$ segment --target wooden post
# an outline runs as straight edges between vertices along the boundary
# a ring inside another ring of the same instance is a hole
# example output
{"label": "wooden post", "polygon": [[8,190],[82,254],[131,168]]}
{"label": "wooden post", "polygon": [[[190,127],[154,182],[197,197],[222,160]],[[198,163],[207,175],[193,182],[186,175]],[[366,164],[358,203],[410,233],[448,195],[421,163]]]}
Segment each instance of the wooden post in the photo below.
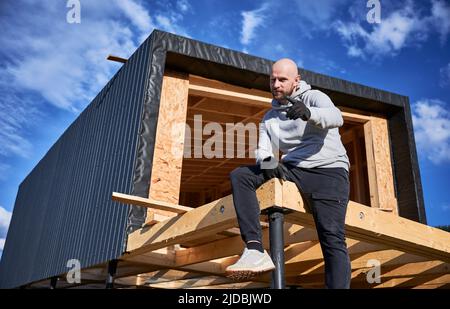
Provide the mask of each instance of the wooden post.
{"label": "wooden post", "polygon": [[[179,204],[180,187],[184,145],[186,120],[188,103],[189,80],[186,74],[170,71],[166,71],[163,79],[159,112],[154,151],[149,198],[168,203]],[[165,212],[168,217],[175,216],[170,212]]]}

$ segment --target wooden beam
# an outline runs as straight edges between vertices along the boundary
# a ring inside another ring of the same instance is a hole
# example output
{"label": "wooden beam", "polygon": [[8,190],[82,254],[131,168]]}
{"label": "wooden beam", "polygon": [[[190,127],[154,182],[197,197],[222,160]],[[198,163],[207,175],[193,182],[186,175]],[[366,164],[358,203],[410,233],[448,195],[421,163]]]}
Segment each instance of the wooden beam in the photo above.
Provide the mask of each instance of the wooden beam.
{"label": "wooden beam", "polygon": [[192,95],[215,99],[227,100],[254,105],[264,108],[270,107],[272,99],[270,92],[266,92],[254,89],[250,89],[232,85],[217,81],[199,77],[190,74],[189,79],[189,94]]}
{"label": "wooden beam", "polygon": [[[128,238],[128,242],[127,251],[134,255],[143,252],[150,251],[168,246],[198,239],[212,234],[221,232],[237,225],[237,220],[234,208],[232,195],[229,195],[218,200],[194,209],[190,210],[184,214],[153,225],[151,228],[138,230],[130,234]],[[261,207],[266,208],[278,204],[282,201],[279,187],[272,185],[276,180],[272,180],[258,188],[257,193]],[[273,190],[278,189],[277,193]]]}
{"label": "wooden beam", "polygon": [[[369,268],[368,261],[372,260],[376,260],[380,262],[383,271],[389,267],[390,269],[411,263],[426,262],[430,261],[427,258],[402,252],[397,250],[387,249],[389,250],[380,250],[377,248],[371,252],[370,247],[366,249],[359,249],[350,247],[349,252],[352,270],[365,269]],[[285,249],[287,259],[286,262],[286,276],[296,276],[302,274],[314,274],[323,275],[324,271],[324,263],[322,253],[319,244],[312,243],[308,246],[306,243],[304,249],[296,245],[289,250]]]}
{"label": "wooden beam", "polygon": [[153,199],[149,198],[144,198],[125,194],[116,192],[113,192],[112,196],[112,200],[126,204],[129,204],[144,207],[157,209],[176,213],[181,214],[185,213],[193,209],[193,208],[170,203],[161,201],[157,201]]}
{"label": "wooden beam", "polygon": [[[355,239],[377,244],[383,245],[406,252],[416,254],[443,261],[450,262],[450,233],[403,218],[386,213],[378,209],[369,207],[350,201],[348,205],[346,219],[346,233],[348,237]],[[276,182],[275,185],[280,187],[277,191],[282,190],[282,202],[278,206],[287,208],[294,211],[286,216],[285,221],[309,227],[314,227],[314,222],[311,214],[306,211],[301,197],[295,184],[291,182],[286,182],[282,185]]]}
{"label": "wooden beam", "polygon": [[165,282],[153,283],[145,284],[148,286],[154,288],[172,289],[193,288],[226,284],[234,283],[234,281],[230,279],[218,276],[203,276],[198,278],[186,279],[170,281]]}
{"label": "wooden beam", "polygon": [[369,186],[370,202],[370,206],[375,208],[379,208],[380,206],[379,194],[377,184],[378,183],[376,169],[375,157],[374,153],[373,136],[374,136],[373,131],[372,124],[370,121],[364,124],[364,132],[366,152],[366,156],[368,177]]}
{"label": "wooden beam", "polygon": [[183,280],[187,279],[196,278],[203,276],[202,274],[185,271],[170,269],[163,269],[149,273],[139,274],[138,277],[139,277],[138,282],[139,285],[148,284],[167,282],[177,280]]}
{"label": "wooden beam", "polygon": [[141,229],[129,234],[127,251],[134,254],[141,252],[150,251],[170,245],[193,240],[219,232],[235,226],[237,221],[231,196],[228,196],[200,207],[189,211],[184,214],[156,224],[148,229]]}
{"label": "wooden beam", "polygon": [[198,287],[194,287],[194,289],[254,289],[267,288],[271,285],[267,282],[235,282],[233,283],[223,284],[206,286]]}
{"label": "wooden beam", "polygon": [[[428,262],[423,262],[391,267],[385,267],[381,266],[380,273],[380,283],[375,282],[371,283],[367,282],[367,273],[373,269],[371,268],[365,268],[352,271],[351,278],[351,288],[360,287],[370,288],[387,287],[410,287],[426,283],[442,276],[448,274],[448,264],[438,261],[426,261]],[[302,285],[315,285],[324,281],[324,273],[306,273],[296,276],[295,279],[290,276],[289,281]]]}
{"label": "wooden beam", "polygon": [[178,204],[179,200],[182,167],[185,135],[186,122],[188,102],[188,94],[189,80],[186,74],[166,70],[163,78],[159,111],[155,142],[155,148],[153,156],[150,185],[149,198],[160,201]]}
{"label": "wooden beam", "polygon": [[[144,228],[129,234],[127,251],[131,253],[136,254],[161,248],[174,244],[177,244],[202,238],[228,229],[237,226],[237,220],[234,208],[232,194],[228,196],[191,210],[180,216],[174,217],[163,222],[158,223],[149,228]],[[273,185],[279,181],[274,179],[260,186],[257,191],[261,209],[282,203],[281,191],[281,187]]]}
{"label": "wooden beam", "polygon": [[444,286],[448,287],[450,280],[450,274],[430,274],[426,275],[408,276],[403,276],[391,278],[388,279],[378,284],[369,284],[365,281],[361,280],[355,282],[351,284],[351,288],[418,288],[416,287],[425,288],[440,288]]}
{"label": "wooden beam", "polygon": [[[391,209],[394,214],[398,214],[398,206],[394,188],[394,180],[392,167],[393,165],[392,161],[390,139],[388,131],[388,123],[386,118],[378,117],[371,117],[372,134],[372,147],[374,159],[374,166],[376,174],[376,185],[378,192],[378,201],[380,209]],[[370,143],[371,141],[366,141],[366,143]]]}
{"label": "wooden beam", "polygon": [[128,60],[124,58],[118,57],[119,56],[108,55],[106,59],[112,61],[123,63],[126,63]]}
{"label": "wooden beam", "polygon": [[[244,244],[239,234],[238,236],[230,237],[222,240],[218,240],[210,243],[177,251],[175,254],[175,263],[177,266],[181,266],[199,263],[224,257],[235,255],[239,255],[243,252]],[[317,235],[315,230],[306,228],[296,225],[286,223],[284,227],[284,237],[286,245],[305,241],[317,239]],[[269,230],[264,228],[262,232],[263,236],[263,245],[267,250],[269,247]]]}
{"label": "wooden beam", "polygon": [[[420,255],[426,258],[417,257],[417,262],[424,262],[428,259],[435,259],[445,261],[450,260],[449,233],[426,226],[413,221],[387,214],[379,210],[350,202],[348,208],[346,223],[349,249],[352,259],[352,267],[364,268],[368,258],[384,258],[382,265],[395,265],[399,263],[408,263],[415,259],[409,254],[405,254],[397,250]],[[228,200],[222,199],[190,211],[176,218],[156,224],[160,228],[136,231],[135,253],[143,252],[168,245],[196,239],[222,231],[230,227],[228,223],[232,221],[236,224],[235,219],[228,206],[232,206],[231,196],[227,196]],[[228,240],[220,240],[214,245],[208,244],[192,249],[176,250],[170,267],[215,275],[223,275],[225,267],[237,260],[238,256],[216,260],[207,260],[220,256],[220,246],[226,254],[239,253],[243,247],[238,235]],[[272,180],[261,187],[257,193],[262,209],[275,205],[291,209],[293,213],[286,215],[286,221],[304,225],[312,229],[314,228],[312,216],[304,210],[302,199],[295,184],[288,182],[281,183],[276,180]],[[323,264],[319,248],[317,243],[312,242],[311,246],[306,243],[287,248],[286,254],[287,270],[292,273],[303,269],[309,273],[321,275]],[[208,261],[202,263],[190,265],[184,268],[183,265],[200,261]],[[385,250],[373,252],[387,246],[396,250]],[[370,242],[367,244],[350,240],[355,239]],[[149,258],[146,262],[150,262],[153,258]],[[224,222],[227,227],[222,227]],[[230,250],[225,245],[231,246]],[[411,257],[408,261],[405,257]],[[220,214],[222,209],[224,215]]]}

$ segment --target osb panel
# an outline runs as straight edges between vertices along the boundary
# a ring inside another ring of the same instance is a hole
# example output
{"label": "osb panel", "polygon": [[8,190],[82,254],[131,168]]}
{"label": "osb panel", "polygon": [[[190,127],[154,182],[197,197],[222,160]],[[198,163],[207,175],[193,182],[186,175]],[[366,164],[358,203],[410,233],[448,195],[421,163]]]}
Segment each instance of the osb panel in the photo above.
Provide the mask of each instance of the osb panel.
{"label": "osb panel", "polygon": [[184,74],[172,72],[166,72],[163,80],[156,136],[155,149],[154,154],[149,197],[158,200],[178,204],[183,156],[186,117],[187,113],[188,91],[189,83],[188,76]]}
{"label": "osb panel", "polygon": [[373,140],[373,149],[376,173],[376,179],[377,183],[379,204],[380,208],[392,209],[394,214],[398,214],[397,204],[397,200],[395,196],[391,152],[391,148],[388,131],[388,124],[386,119],[377,117],[371,117]]}

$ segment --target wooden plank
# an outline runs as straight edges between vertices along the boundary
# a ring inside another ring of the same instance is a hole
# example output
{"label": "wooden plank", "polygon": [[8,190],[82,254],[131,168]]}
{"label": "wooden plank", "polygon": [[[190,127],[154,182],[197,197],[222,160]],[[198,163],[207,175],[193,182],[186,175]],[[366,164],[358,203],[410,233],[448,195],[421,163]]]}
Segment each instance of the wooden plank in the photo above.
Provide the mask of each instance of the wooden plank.
{"label": "wooden plank", "polygon": [[388,126],[387,119],[379,117],[371,117],[373,144],[374,165],[376,172],[376,186],[378,191],[379,207],[392,210],[394,214],[398,214],[398,207],[394,189],[394,180],[392,166],[391,147],[389,139]]}
{"label": "wooden plank", "polygon": [[181,214],[185,213],[193,209],[193,208],[170,203],[161,201],[157,201],[153,199],[149,198],[144,198],[125,194],[116,192],[113,192],[112,196],[112,200],[123,203],[128,204],[145,207],[153,209],[157,209],[176,213]]}
{"label": "wooden plank", "polygon": [[163,79],[155,143],[155,147],[152,164],[151,179],[149,198],[160,201],[178,204],[183,157],[188,99],[188,90],[189,82],[188,75],[166,70]]}
{"label": "wooden plank", "polygon": [[110,55],[108,55],[106,59],[108,60],[117,62],[121,63],[125,63],[129,60],[127,59],[116,56]]}
{"label": "wooden plank", "polygon": [[340,107],[338,108],[340,109],[345,123],[346,121],[350,122],[353,122],[361,124],[363,124],[370,120],[370,117],[355,113],[348,112],[341,110],[344,108]]}
{"label": "wooden plank", "polygon": [[[204,97],[222,98],[226,100],[230,99],[231,101],[238,102],[256,103],[256,105],[264,107],[271,107],[263,102],[271,103],[272,95],[270,92],[256,89],[251,89],[214,80],[190,74],[189,76],[190,94],[196,95]],[[198,94],[198,93],[195,89],[203,89],[201,90],[209,89],[207,95]],[[208,96],[209,93],[213,96]]]}
{"label": "wooden plank", "polygon": [[[184,214],[156,224],[151,227],[138,230],[129,235],[127,250],[131,253],[136,254],[161,248],[171,245],[190,241],[214,234],[228,229],[237,226],[237,220],[234,208],[232,194],[225,197],[202,206],[188,211]],[[274,185],[279,181],[274,179],[259,187],[257,191],[261,209],[273,206],[282,201],[281,196],[281,187]]]}
{"label": "wooden plank", "polygon": [[[368,288],[391,287],[412,287],[421,284],[425,284],[430,281],[448,274],[447,267],[449,266],[442,262],[432,261],[415,263],[405,265],[397,265],[393,267],[385,267],[381,266],[380,273],[380,283],[371,283],[367,282],[367,274],[372,268],[359,269],[352,271],[351,278],[351,288],[362,287]],[[306,273],[296,276],[296,278],[289,277],[289,281],[302,285],[308,285],[322,283],[323,285],[324,277],[324,273]]]}
{"label": "wooden plank", "polygon": [[[369,244],[363,242],[364,246],[350,246],[348,249],[350,257],[352,270],[364,269],[368,269],[368,261],[374,259],[380,262],[383,271],[388,267],[392,269],[409,263],[428,262],[427,258],[415,255],[405,253],[401,251],[389,249],[387,250],[380,250],[381,247],[371,248]],[[310,245],[302,244],[304,247],[294,245],[290,250],[286,250],[286,276],[297,276],[301,274],[324,274],[324,263],[322,253],[319,245],[312,242]]]}
{"label": "wooden plank", "polygon": [[204,286],[196,288],[194,286],[194,289],[256,289],[269,288],[270,284],[266,282],[235,282],[233,283],[224,284],[216,285]]}
{"label": "wooden plank", "polygon": [[[377,244],[383,245],[406,252],[416,254],[443,261],[450,262],[450,233],[403,218],[386,213],[378,209],[369,207],[350,201],[348,205],[346,219],[346,233],[348,237]],[[309,227],[313,227],[314,223],[312,215],[305,210],[303,202],[297,189],[294,183],[288,182],[283,183],[283,202],[277,205],[293,210],[291,214],[286,215],[285,221]]]}
{"label": "wooden plank", "polygon": [[[386,214],[381,211],[350,202],[346,222],[347,235],[352,238],[370,242],[376,245],[364,244],[361,248],[356,247],[358,242],[349,241],[349,250],[352,255],[364,254],[367,250],[373,250],[384,245],[423,256],[427,258],[445,260],[450,258],[449,250],[449,233],[432,228],[409,220]],[[192,210],[178,218],[175,223],[167,224],[167,222],[159,223],[163,229],[153,230],[153,234],[147,234],[144,241],[152,245],[145,250],[188,239],[197,239],[197,236],[189,238],[197,232],[202,236],[211,235],[212,224],[224,222],[220,219],[204,219],[200,214],[208,213],[204,206]],[[312,216],[304,210],[302,201],[295,184],[286,182],[282,185],[279,181],[272,180],[268,185],[258,192],[262,208],[266,208],[272,205],[282,205],[295,211],[286,216],[286,221],[302,222],[307,226],[314,228]],[[193,263],[218,256],[220,248],[207,244],[196,252],[204,257],[195,257],[195,252],[191,251],[186,255],[193,254],[190,258],[182,257],[185,250],[175,251],[174,267],[179,267],[185,263]],[[234,262],[238,257],[229,258],[192,265],[188,267],[189,271],[199,271],[214,274],[223,274],[225,267]],[[299,252],[287,251],[287,265],[302,266],[301,247],[294,247]],[[365,257],[352,259],[352,266],[364,267],[368,257],[384,257],[381,253],[366,253]],[[320,253],[316,242],[314,249],[314,254],[304,252],[303,257],[308,258],[313,262],[319,261]],[[390,260],[401,262],[400,258],[405,255],[399,251],[398,256],[391,255],[384,258],[386,262]],[[234,251],[240,251],[237,238],[232,241],[227,244],[234,246]],[[312,274],[324,266],[317,263],[306,269],[312,269]],[[199,209],[197,214],[182,222],[177,222],[182,218],[194,212]],[[216,251],[216,256],[207,254],[208,248]],[[214,212],[220,212],[214,204]],[[220,240],[218,244],[225,244],[225,240]],[[165,231],[170,231],[169,235],[164,235]],[[226,207],[222,211],[227,212]],[[303,260],[303,266],[307,265]],[[140,232],[145,233],[144,229]],[[160,239],[156,238],[163,235]]]}
{"label": "wooden plank", "polygon": [[241,117],[252,117],[256,114],[260,113],[262,110],[266,111],[270,109],[270,106],[267,106],[267,108],[263,109],[259,107],[246,105],[235,102],[223,100],[215,100],[206,98],[200,103],[188,108],[191,110],[200,111],[207,111],[220,114],[240,116]]}
{"label": "wooden plank", "polygon": [[236,225],[237,221],[231,196],[228,196],[221,199],[189,211],[182,215],[154,225],[148,229],[141,229],[129,234],[127,250],[135,254],[141,252],[150,251],[170,245],[201,238],[227,229]]}
{"label": "wooden plank", "polygon": [[157,271],[141,274],[138,275],[138,284],[141,285],[155,283],[169,282],[169,281],[189,279],[203,276],[202,274],[183,271],[172,269],[162,269]]}
{"label": "wooden plank", "polygon": [[356,184],[355,189],[356,187],[355,193],[357,202],[362,200],[361,187],[364,187],[363,175],[362,170],[362,165],[360,156],[360,152],[359,150],[361,146],[354,128],[351,131],[352,141],[351,146],[352,144],[355,161],[354,163],[355,171],[355,180]]}
{"label": "wooden plank", "polygon": [[364,131],[366,151],[366,156],[368,176],[369,186],[370,199],[370,203],[371,207],[379,208],[380,207],[378,187],[377,186],[378,182],[377,178],[375,157],[374,152],[373,137],[373,133],[372,122],[370,121],[364,124]]}
{"label": "wooden plank", "polygon": [[406,276],[399,277],[395,278],[391,278],[378,284],[369,284],[363,280],[352,283],[351,287],[354,288],[415,288],[419,286],[423,288],[429,286],[428,288],[439,288],[443,286],[450,286],[450,274],[427,274],[429,275]]}
{"label": "wooden plank", "polygon": [[381,267],[381,272],[383,277],[388,277],[411,276],[416,276],[434,274],[446,274],[450,273],[450,264],[440,261],[424,261],[422,262],[410,263],[402,265],[397,265],[393,267],[388,267],[382,264]]}
{"label": "wooden plank", "polygon": [[[240,235],[232,237],[206,244],[178,251],[175,254],[175,265],[180,266],[188,265],[234,255],[239,255],[243,252],[244,244]],[[285,245],[299,242],[318,239],[315,230],[305,228],[301,226],[286,223],[284,228]],[[267,250],[269,247],[269,230],[264,228],[262,232],[263,240],[263,245]]]}
{"label": "wooden plank", "polygon": [[359,109],[342,106],[337,106],[340,111],[341,111],[342,115],[348,119],[350,121],[359,123],[363,124],[370,120],[371,118],[369,117],[374,116],[383,116],[380,114],[378,114]]}
{"label": "wooden plank", "polygon": [[258,90],[245,88],[203,78],[199,78],[192,75],[189,76],[189,94],[202,97],[224,100],[229,100],[235,102],[244,103],[264,108],[270,107],[270,104],[272,100],[272,96],[270,92],[266,92]]}
{"label": "wooden plank", "polygon": [[226,284],[234,283],[234,281],[230,279],[218,276],[204,276],[196,278],[177,280],[165,282],[151,283],[145,285],[153,288],[172,289],[178,289],[195,288],[207,286],[221,285]]}

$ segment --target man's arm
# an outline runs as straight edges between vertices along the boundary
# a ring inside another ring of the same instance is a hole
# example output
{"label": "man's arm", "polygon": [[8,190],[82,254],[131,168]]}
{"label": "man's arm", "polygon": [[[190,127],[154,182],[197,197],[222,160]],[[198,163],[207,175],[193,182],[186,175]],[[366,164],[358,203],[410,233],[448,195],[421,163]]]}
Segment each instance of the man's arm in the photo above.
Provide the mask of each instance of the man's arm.
{"label": "man's arm", "polygon": [[[255,152],[256,158],[256,162],[257,164],[261,164],[264,160],[270,157],[271,158],[271,162],[274,157],[273,150],[271,140],[271,138],[268,132],[265,124],[264,119],[263,119],[259,126],[259,134],[258,147],[256,151]],[[264,161],[267,162],[269,161]]]}
{"label": "man's arm", "polygon": [[329,97],[325,93],[318,91],[314,91],[314,93],[311,93],[310,104],[309,110],[311,114],[308,121],[321,128],[326,129],[330,129],[342,126],[343,124],[343,120],[342,115],[339,109],[335,107],[335,106]]}

